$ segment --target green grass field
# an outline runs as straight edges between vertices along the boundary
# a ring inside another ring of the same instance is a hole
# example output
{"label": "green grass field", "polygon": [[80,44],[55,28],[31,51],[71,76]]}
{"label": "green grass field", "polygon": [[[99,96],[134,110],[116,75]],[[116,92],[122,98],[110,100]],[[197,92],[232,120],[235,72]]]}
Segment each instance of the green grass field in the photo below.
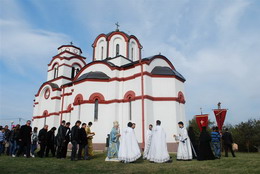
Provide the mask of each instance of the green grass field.
{"label": "green grass field", "polygon": [[96,153],[95,158],[89,161],[71,161],[68,159],[63,160],[59,160],[55,158],[29,158],[29,159],[22,157],[16,158],[12,158],[4,155],[0,156],[0,174],[8,174],[21,173],[32,174],[39,173],[43,174],[62,173],[66,174],[79,173],[84,174],[91,173],[161,173],[192,173],[197,174],[208,173],[221,174],[236,173],[236,174],[240,173],[247,174],[260,173],[260,153],[236,153],[237,157],[235,158],[229,157],[218,160],[206,161],[176,161],[176,157],[175,153],[170,155],[174,158],[172,163],[159,164],[153,163],[140,159],[134,163],[127,164],[112,162],[105,162],[105,153]]}

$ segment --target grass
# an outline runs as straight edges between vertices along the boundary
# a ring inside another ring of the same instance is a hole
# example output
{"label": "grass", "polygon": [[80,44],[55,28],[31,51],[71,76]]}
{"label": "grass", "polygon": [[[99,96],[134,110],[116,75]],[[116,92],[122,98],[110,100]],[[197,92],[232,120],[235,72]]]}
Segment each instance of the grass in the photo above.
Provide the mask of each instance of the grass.
{"label": "grass", "polygon": [[21,173],[32,174],[38,173],[45,174],[60,173],[67,174],[78,173],[82,174],[105,173],[163,173],[176,173],[183,174],[181,173],[205,174],[203,173],[222,174],[234,173],[238,174],[240,173],[247,174],[260,173],[260,153],[236,153],[237,157],[235,158],[230,157],[226,158],[221,158],[220,160],[204,161],[176,161],[176,154],[170,154],[173,158],[173,162],[161,164],[151,163],[145,160],[140,159],[133,163],[127,164],[112,162],[106,162],[104,161],[106,154],[104,153],[96,153],[95,158],[89,161],[70,161],[69,159],[63,160],[59,160],[55,158],[30,158],[28,159],[23,157],[15,158],[9,157],[4,155],[0,156],[0,173],[5,174]]}

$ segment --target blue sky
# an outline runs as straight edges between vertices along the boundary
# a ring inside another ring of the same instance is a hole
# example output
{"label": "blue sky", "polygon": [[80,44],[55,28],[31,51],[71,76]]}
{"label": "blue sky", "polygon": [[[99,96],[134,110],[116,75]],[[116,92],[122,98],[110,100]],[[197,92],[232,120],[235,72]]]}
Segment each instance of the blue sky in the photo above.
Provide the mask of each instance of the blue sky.
{"label": "blue sky", "polygon": [[83,50],[83,56],[87,57],[87,61],[92,60],[92,44],[96,36],[102,33],[107,33],[115,29],[115,22],[119,22],[121,30],[134,35],[138,38],[143,46],[143,57],[161,53],[170,59],[176,68],[187,80],[185,84],[186,96],[186,118],[190,119],[199,112],[201,106],[204,113],[209,113],[211,119],[215,121],[212,110],[220,100],[223,106],[229,109],[226,121],[233,124],[252,118],[260,119],[260,1],[255,0],[203,0],[199,1],[189,0],[162,0],[158,1],[152,0],[72,0],[0,0],[0,125],[8,123],[13,120],[17,123],[18,116],[29,120],[32,116],[34,95],[40,86],[47,78],[47,65],[53,56],[57,54],[57,49],[60,45],[67,44],[71,41]]}

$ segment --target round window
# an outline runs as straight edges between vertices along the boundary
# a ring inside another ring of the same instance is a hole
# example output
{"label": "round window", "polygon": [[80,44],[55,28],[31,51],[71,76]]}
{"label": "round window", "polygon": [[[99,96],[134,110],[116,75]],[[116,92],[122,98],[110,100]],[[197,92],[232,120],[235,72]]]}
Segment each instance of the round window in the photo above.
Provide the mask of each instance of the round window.
{"label": "round window", "polygon": [[50,89],[48,87],[45,91],[44,95],[45,99],[48,99],[50,95]]}

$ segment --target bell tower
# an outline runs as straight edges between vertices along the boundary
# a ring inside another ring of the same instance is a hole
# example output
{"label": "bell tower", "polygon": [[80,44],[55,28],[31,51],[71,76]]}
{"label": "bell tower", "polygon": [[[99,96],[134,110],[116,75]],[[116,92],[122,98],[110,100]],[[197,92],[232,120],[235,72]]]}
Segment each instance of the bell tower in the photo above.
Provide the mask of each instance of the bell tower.
{"label": "bell tower", "polygon": [[85,61],[86,57],[81,56],[82,52],[80,48],[75,46],[71,43],[70,45],[63,45],[58,48],[58,54],[52,58],[51,62],[48,65],[48,72],[47,81],[51,81],[55,83],[59,86],[63,85],[63,84],[71,82],[76,75],[81,69],[83,67],[86,65]]}

